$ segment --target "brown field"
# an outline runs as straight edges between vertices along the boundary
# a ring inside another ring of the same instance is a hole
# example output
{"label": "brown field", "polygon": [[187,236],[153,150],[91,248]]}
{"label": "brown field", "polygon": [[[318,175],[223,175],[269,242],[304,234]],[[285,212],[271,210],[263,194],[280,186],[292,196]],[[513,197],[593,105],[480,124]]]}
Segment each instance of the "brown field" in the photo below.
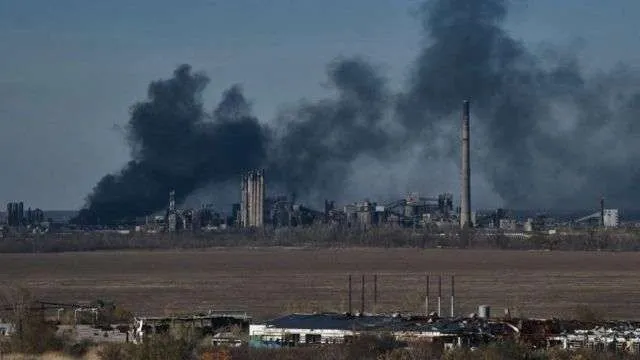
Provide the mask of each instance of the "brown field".
{"label": "brown field", "polygon": [[[5,284],[20,284],[29,288],[40,300],[72,302],[110,299],[139,314],[158,315],[176,312],[212,309],[227,310],[245,310],[255,317],[262,318],[290,311],[330,310],[347,311],[347,274],[354,274],[353,295],[354,310],[360,307],[360,274],[368,274],[366,311],[372,311],[372,274],[378,274],[378,311],[422,311],[426,272],[456,275],[456,313],[471,313],[480,304],[492,305],[493,314],[500,315],[504,307],[510,307],[514,315],[541,317],[572,317],[577,305],[587,305],[609,318],[640,319],[640,253],[588,252],[548,252],[481,250],[356,249],[299,249],[265,248],[257,249],[227,248],[192,251],[140,251],[40,254],[0,254],[0,283]],[[443,279],[443,312],[449,313],[449,277]],[[434,278],[431,292],[434,306],[437,286]]]}

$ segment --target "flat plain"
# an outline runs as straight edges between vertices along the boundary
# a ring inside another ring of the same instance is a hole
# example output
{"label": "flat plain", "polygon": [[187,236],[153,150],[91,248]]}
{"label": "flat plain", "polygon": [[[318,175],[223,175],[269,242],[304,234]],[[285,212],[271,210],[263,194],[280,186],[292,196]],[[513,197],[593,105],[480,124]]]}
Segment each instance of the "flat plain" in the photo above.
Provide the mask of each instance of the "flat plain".
{"label": "flat plain", "polygon": [[[442,311],[448,314],[450,299],[450,275],[455,274],[455,314],[466,314],[476,311],[478,304],[491,305],[493,314],[501,315],[507,306],[513,315],[536,317],[574,317],[577,306],[586,305],[608,318],[625,319],[640,319],[640,253],[471,250],[434,250],[357,248],[335,249],[250,248],[221,248],[217,249],[178,251],[127,251],[32,254],[0,254],[0,286],[18,285],[26,287],[39,299],[58,302],[77,302],[104,299],[112,300],[137,314],[146,315],[167,315],[171,313],[213,310],[241,310],[259,319],[293,311],[346,311],[348,307],[348,275],[353,274],[353,310],[360,309],[361,274],[366,274],[365,311],[423,311],[427,272],[431,274],[430,298],[431,310],[435,310],[438,287],[436,275],[442,274]],[[377,300],[374,310],[373,274],[377,274]]]}

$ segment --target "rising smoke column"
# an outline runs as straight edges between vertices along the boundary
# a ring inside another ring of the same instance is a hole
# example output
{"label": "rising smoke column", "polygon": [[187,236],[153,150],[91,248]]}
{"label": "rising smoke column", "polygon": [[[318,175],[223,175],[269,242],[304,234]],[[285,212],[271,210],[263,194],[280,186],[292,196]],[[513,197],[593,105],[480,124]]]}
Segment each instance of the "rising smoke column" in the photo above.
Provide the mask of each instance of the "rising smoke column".
{"label": "rising smoke column", "polygon": [[[522,135],[531,130],[535,116],[537,97],[519,90],[532,90],[526,85],[513,94],[505,93],[512,83],[530,81],[532,61],[521,44],[508,36],[501,26],[507,14],[506,2],[502,0],[440,0],[426,2],[422,8],[426,43],[416,62],[414,73],[407,92],[401,96],[398,106],[399,119],[408,131],[407,136],[418,134],[428,139],[426,143],[436,143],[437,138],[444,135],[439,130],[444,122],[453,123],[456,131],[449,134],[448,149],[429,149],[429,151],[442,151],[442,155],[451,156],[452,161],[458,159],[459,115],[462,100],[469,98],[472,102],[473,115],[472,132],[480,126],[474,116],[485,119],[497,119],[490,131],[490,154],[491,164],[483,169],[500,195],[506,196],[509,202],[519,189],[529,187],[502,173],[502,167],[496,165],[508,163],[508,171],[521,174],[523,179],[530,179],[530,153],[526,151],[517,151],[521,146]],[[490,159],[483,159],[483,163]]]}
{"label": "rising smoke column", "polygon": [[592,76],[584,74],[575,55],[552,50],[545,53],[534,53],[508,34],[502,26],[508,10],[506,0],[436,0],[425,2],[422,8],[425,45],[419,56],[407,91],[402,94],[397,105],[398,119],[407,131],[407,139],[418,133],[426,143],[434,144],[439,137],[446,136],[452,146],[448,149],[433,149],[456,162],[458,158],[458,131],[443,133],[437,130],[450,123],[457,125],[461,99],[472,99],[472,132],[486,134],[486,157],[474,159],[478,164],[473,171],[486,178],[509,207],[581,207],[593,204],[602,193],[619,206],[629,206],[640,197],[640,190],[629,181],[638,177],[638,170],[630,167],[638,157],[629,154],[627,149],[638,149],[638,144],[630,140],[640,134],[638,127],[629,126],[629,119],[638,113],[638,76],[628,69],[624,80],[616,70]]}
{"label": "rising smoke column", "polygon": [[264,130],[253,116],[239,86],[234,86],[225,92],[217,108],[209,115],[203,108],[202,93],[210,80],[202,73],[193,73],[189,65],[182,65],[175,70],[172,79],[153,81],[148,87],[148,99],[134,105],[131,109],[131,117],[128,124],[128,138],[132,151],[132,159],[120,172],[103,177],[88,197],[87,204],[76,220],[81,223],[98,223],[109,224],[147,214],[165,207],[168,200],[168,192],[173,188],[176,192],[176,199],[180,201],[197,188],[209,182],[227,179],[243,171],[260,165],[265,156],[266,140]]}
{"label": "rising smoke column", "polygon": [[388,112],[391,96],[386,86],[386,80],[377,72],[375,67],[360,57],[355,57],[336,60],[329,65],[327,71],[329,83],[336,93],[335,97],[311,103],[304,103],[280,115],[276,122],[275,134],[268,172],[269,182],[279,183],[286,192],[300,195],[306,200],[311,200],[317,203],[324,197],[334,199],[339,196],[345,181],[349,176],[349,165],[360,155],[365,154],[381,157],[387,154],[391,140],[383,125],[388,118]]}

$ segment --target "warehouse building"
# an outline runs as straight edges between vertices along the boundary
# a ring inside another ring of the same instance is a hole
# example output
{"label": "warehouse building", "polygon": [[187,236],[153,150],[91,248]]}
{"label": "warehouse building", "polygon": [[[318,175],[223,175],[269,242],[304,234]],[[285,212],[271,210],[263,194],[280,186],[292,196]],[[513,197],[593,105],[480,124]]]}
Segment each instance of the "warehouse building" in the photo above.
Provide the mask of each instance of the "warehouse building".
{"label": "warehouse building", "polygon": [[420,341],[427,341],[441,344],[444,349],[464,346],[469,347],[478,346],[499,337],[514,336],[518,333],[518,329],[510,324],[482,319],[476,317],[460,319],[438,319],[436,315],[429,317],[405,317],[398,315],[356,315],[332,313],[319,313],[315,314],[294,314],[268,321],[262,324],[251,324],[249,328],[250,344],[257,347],[265,346],[276,347],[299,346],[318,344],[337,344],[349,342],[355,337],[363,335],[372,335],[391,334],[396,340],[405,342]]}

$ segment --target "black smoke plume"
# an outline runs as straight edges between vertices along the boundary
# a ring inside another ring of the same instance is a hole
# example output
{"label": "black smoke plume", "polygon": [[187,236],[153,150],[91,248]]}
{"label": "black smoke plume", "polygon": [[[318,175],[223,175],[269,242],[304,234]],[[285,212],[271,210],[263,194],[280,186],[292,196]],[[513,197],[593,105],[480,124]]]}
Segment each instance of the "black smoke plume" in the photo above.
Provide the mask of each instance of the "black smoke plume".
{"label": "black smoke plume", "polygon": [[333,198],[340,195],[341,186],[349,175],[349,166],[358,156],[366,154],[378,157],[383,155],[388,151],[391,139],[384,128],[384,123],[387,118],[390,101],[390,94],[386,87],[385,79],[379,75],[374,67],[361,58],[336,60],[328,66],[329,85],[337,92],[335,98],[327,99],[314,103],[305,103],[282,114],[276,121],[277,128],[269,164],[270,181],[280,184],[287,192],[297,194],[312,193]]}
{"label": "black smoke plume", "polygon": [[132,150],[132,159],[119,173],[107,175],[100,180],[88,198],[86,208],[81,211],[76,222],[95,224],[111,224],[121,221],[130,221],[137,216],[146,215],[167,205],[169,190],[176,190],[176,200],[180,201],[187,195],[199,187],[213,181],[221,181],[260,165],[265,157],[266,137],[264,129],[251,114],[250,108],[239,87],[235,85],[225,92],[217,108],[210,114],[203,108],[202,93],[209,81],[203,73],[193,73],[189,65],[182,65],[175,70],[172,79],[153,81],[149,86],[147,100],[136,104],[131,108],[131,117],[128,124],[128,137]]}
{"label": "black smoke plume", "polygon": [[[594,74],[583,71],[576,55],[550,46],[545,51],[532,51],[503,28],[509,10],[505,0],[431,0],[422,5],[423,47],[418,55],[404,91],[393,95],[378,70],[362,58],[341,58],[328,65],[328,80],[336,95],[318,102],[302,102],[279,115],[268,127],[259,123],[251,114],[251,109],[238,86],[230,88],[212,114],[203,109],[201,94],[209,80],[185,65],[178,68],[171,79],[152,82],[147,101],[134,105],[128,127],[134,158],[119,174],[105,176],[94,189],[82,214],[89,222],[111,222],[149,213],[166,206],[168,190],[175,189],[179,200],[203,185],[237,179],[244,170],[266,166],[269,188],[289,193],[310,193],[329,198],[348,198],[348,194],[341,194],[357,159],[363,156],[388,164],[406,161],[399,155],[418,145],[423,148],[424,167],[416,171],[438,172],[429,161],[459,163],[459,115],[462,99],[472,101],[472,146],[481,146],[482,152],[472,153],[472,177],[485,179],[506,207],[567,208],[592,207],[601,194],[618,207],[633,207],[640,199],[640,171],[637,165],[640,133],[640,75],[624,65]],[[460,187],[456,178],[449,188],[454,192]]]}
{"label": "black smoke plume", "polygon": [[[412,134],[425,134],[432,141],[443,135],[433,130],[440,128],[443,122],[452,122],[458,127],[457,117],[461,99],[472,99],[474,116],[472,130],[485,135],[480,140],[486,148],[486,156],[475,160],[474,175],[485,177],[507,207],[568,208],[592,207],[602,194],[619,207],[633,207],[640,198],[640,187],[634,184],[640,173],[635,163],[640,128],[631,120],[639,115],[640,82],[637,74],[625,67],[593,75],[586,74],[581,68],[577,56],[552,49],[534,54],[502,28],[507,12],[507,2],[503,0],[440,0],[426,2],[423,7],[423,23],[427,44],[419,56],[409,89],[400,99],[398,106],[399,119]],[[458,160],[458,132],[451,140],[452,149],[444,154],[454,154]]]}

